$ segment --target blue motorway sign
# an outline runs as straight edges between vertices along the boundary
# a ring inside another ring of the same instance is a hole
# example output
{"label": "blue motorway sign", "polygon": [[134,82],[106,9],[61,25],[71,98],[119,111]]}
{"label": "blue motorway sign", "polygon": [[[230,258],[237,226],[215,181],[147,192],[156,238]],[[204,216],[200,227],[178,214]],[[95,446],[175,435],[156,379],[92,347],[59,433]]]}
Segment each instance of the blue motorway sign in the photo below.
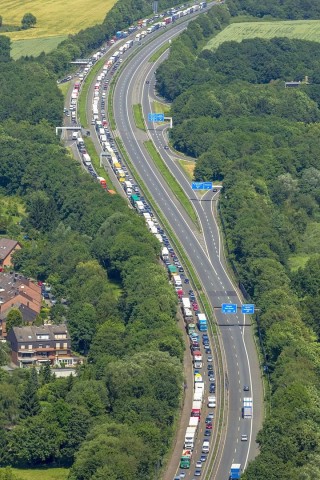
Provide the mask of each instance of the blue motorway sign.
{"label": "blue motorway sign", "polygon": [[223,304],[221,305],[222,313],[229,314],[236,314],[237,312],[237,304]]}
{"label": "blue motorway sign", "polygon": [[211,182],[192,182],[191,186],[192,188],[192,190],[211,190],[213,187],[213,183]]}
{"label": "blue motorway sign", "polygon": [[148,116],[148,121],[151,122],[163,122],[164,120],[164,113],[149,113]]}
{"label": "blue motorway sign", "polygon": [[253,304],[243,304],[241,308],[241,313],[244,314],[254,314],[255,310],[255,305]]}

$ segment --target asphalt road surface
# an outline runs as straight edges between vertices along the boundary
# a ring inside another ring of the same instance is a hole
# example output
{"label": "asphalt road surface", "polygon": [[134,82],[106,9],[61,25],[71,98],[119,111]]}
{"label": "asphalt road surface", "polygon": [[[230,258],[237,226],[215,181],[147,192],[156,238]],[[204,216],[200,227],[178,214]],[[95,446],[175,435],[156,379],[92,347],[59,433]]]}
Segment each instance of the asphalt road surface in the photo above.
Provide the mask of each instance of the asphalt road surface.
{"label": "asphalt road surface", "polygon": [[[141,49],[123,69],[117,83],[114,94],[114,107],[117,130],[135,167],[174,231],[195,269],[214,309],[224,349],[226,362],[225,388],[228,398],[227,424],[222,453],[218,458],[212,478],[220,480],[228,477],[231,463],[240,463],[244,469],[249,459],[253,458],[257,453],[255,438],[263,417],[263,397],[261,375],[251,327],[251,319],[239,313],[232,315],[221,314],[221,303],[236,303],[240,312],[242,302],[227,272],[223,258],[221,241],[215,217],[214,203],[219,193],[209,192],[200,200],[191,189],[190,182],[172,158],[169,151],[163,149],[164,143],[163,131],[151,127],[148,132],[174,175],[191,199],[199,217],[203,238],[199,234],[182,207],[171,192],[161,175],[144,149],[143,142],[147,139],[144,133],[136,130],[132,113],[132,104],[141,103],[145,114],[150,111],[148,90],[153,87],[147,86],[145,80],[153,75],[153,65],[146,61],[160,46],[182,30],[186,26],[178,25]],[[253,396],[253,420],[241,418],[243,397]],[[247,434],[248,442],[241,442],[241,434]],[[250,393],[242,391],[244,385],[250,386]],[[189,475],[194,474],[191,468]]]}

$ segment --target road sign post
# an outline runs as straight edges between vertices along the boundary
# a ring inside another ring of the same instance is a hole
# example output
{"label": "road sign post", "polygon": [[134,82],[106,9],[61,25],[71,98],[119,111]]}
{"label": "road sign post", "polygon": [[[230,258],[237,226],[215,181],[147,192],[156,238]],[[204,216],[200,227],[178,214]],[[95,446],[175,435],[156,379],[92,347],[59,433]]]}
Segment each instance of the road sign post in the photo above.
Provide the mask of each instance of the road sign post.
{"label": "road sign post", "polygon": [[222,313],[227,314],[236,314],[237,312],[237,304],[223,304],[222,303],[221,308]]}
{"label": "road sign post", "polygon": [[241,308],[241,313],[244,314],[254,314],[255,312],[255,305],[253,304],[243,304]]}
{"label": "road sign post", "polygon": [[192,190],[212,190],[213,186],[213,183],[211,182],[192,182],[191,185]]}
{"label": "road sign post", "polygon": [[155,123],[156,122],[163,122],[164,120],[164,113],[148,113],[148,121],[151,122]]}

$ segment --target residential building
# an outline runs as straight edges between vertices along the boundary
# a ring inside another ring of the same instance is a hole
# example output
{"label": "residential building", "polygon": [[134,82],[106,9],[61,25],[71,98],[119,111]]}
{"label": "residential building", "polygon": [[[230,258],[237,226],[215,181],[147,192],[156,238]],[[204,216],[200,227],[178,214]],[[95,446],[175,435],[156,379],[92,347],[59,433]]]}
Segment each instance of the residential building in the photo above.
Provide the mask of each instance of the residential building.
{"label": "residential building", "polygon": [[41,287],[27,278],[17,273],[11,272],[0,272],[0,338],[6,338],[6,319],[9,312],[12,308],[20,309],[24,322],[33,322],[40,312],[42,299],[41,291]]}
{"label": "residential building", "polygon": [[13,363],[22,368],[33,366],[39,366],[48,363],[52,366],[60,367],[58,366],[72,367],[79,363],[79,358],[71,354],[71,340],[67,328],[65,324],[55,325],[47,324],[43,326],[34,326],[14,327],[8,332],[7,339],[11,346],[12,353],[11,356]]}
{"label": "residential building", "polygon": [[12,254],[16,251],[20,249],[21,249],[21,245],[17,241],[5,238],[0,238],[0,267],[1,271],[4,267],[11,267],[12,265]]}

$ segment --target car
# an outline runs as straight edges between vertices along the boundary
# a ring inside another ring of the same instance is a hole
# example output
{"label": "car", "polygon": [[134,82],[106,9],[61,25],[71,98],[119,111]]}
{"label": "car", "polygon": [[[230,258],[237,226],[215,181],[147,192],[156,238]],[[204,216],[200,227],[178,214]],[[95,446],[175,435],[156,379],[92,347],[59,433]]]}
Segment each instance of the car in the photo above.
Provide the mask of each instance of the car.
{"label": "car", "polygon": [[211,429],[213,428],[212,423],[207,423],[206,425],[206,429],[212,430]]}
{"label": "car", "polygon": [[212,417],[210,415],[209,413],[205,420],[206,425],[207,424],[212,423]]}
{"label": "car", "polygon": [[210,413],[208,413],[207,418],[213,419],[214,417],[214,413],[212,412]]}
{"label": "car", "polygon": [[201,462],[205,462],[207,460],[207,456],[205,455],[201,455],[200,460]]}
{"label": "car", "polygon": [[178,268],[179,272],[184,272],[184,270],[182,266],[181,266]]}
{"label": "car", "polygon": [[213,384],[211,384],[209,389],[210,393],[215,393],[215,385]]}
{"label": "car", "polygon": [[209,341],[204,341],[203,343],[204,347],[209,347]]}
{"label": "car", "polygon": [[146,80],[146,83],[147,85],[151,83],[150,82],[149,80]]}
{"label": "car", "polygon": [[44,293],[43,294],[44,299],[49,299],[50,298],[49,293],[46,292]]}
{"label": "car", "polygon": [[198,305],[194,306],[193,307],[194,312],[198,311]]}
{"label": "car", "polygon": [[210,382],[215,381],[215,376],[214,376],[212,371],[210,371],[209,374],[209,380]]}
{"label": "car", "polygon": [[241,441],[248,441],[248,436],[244,434],[242,434],[241,437]]}
{"label": "car", "polygon": [[212,355],[210,355],[207,357],[207,361],[209,362],[213,362],[213,358]]}
{"label": "car", "polygon": [[189,279],[187,278],[185,278],[184,281],[185,284],[189,284]]}
{"label": "car", "polygon": [[208,399],[208,407],[211,408],[215,408],[216,406],[216,397],[214,396],[209,396]]}
{"label": "car", "polygon": [[167,150],[169,149],[169,146],[168,145],[164,145],[164,149]]}
{"label": "car", "polygon": [[201,469],[202,468],[202,464],[201,460],[200,460],[196,462],[196,466],[197,470],[199,467]]}
{"label": "car", "polygon": [[207,354],[211,354],[212,352],[210,348],[211,347],[205,346],[205,353]]}
{"label": "car", "polygon": [[208,436],[206,437],[211,436],[211,430],[210,429],[206,429],[204,433],[204,436]]}
{"label": "car", "polygon": [[185,472],[181,472],[179,475],[180,478],[185,478],[186,474]]}
{"label": "car", "polygon": [[190,294],[188,295],[193,295],[194,293],[195,292],[191,289],[191,291],[190,289],[188,293]]}
{"label": "car", "polygon": [[245,385],[243,388],[244,391],[248,392],[250,390],[249,386]]}
{"label": "car", "polygon": [[208,334],[204,333],[203,335],[202,333],[202,339],[205,340],[205,339],[208,340],[209,338]]}
{"label": "car", "polygon": [[195,476],[201,476],[201,470],[195,470],[194,475]]}

